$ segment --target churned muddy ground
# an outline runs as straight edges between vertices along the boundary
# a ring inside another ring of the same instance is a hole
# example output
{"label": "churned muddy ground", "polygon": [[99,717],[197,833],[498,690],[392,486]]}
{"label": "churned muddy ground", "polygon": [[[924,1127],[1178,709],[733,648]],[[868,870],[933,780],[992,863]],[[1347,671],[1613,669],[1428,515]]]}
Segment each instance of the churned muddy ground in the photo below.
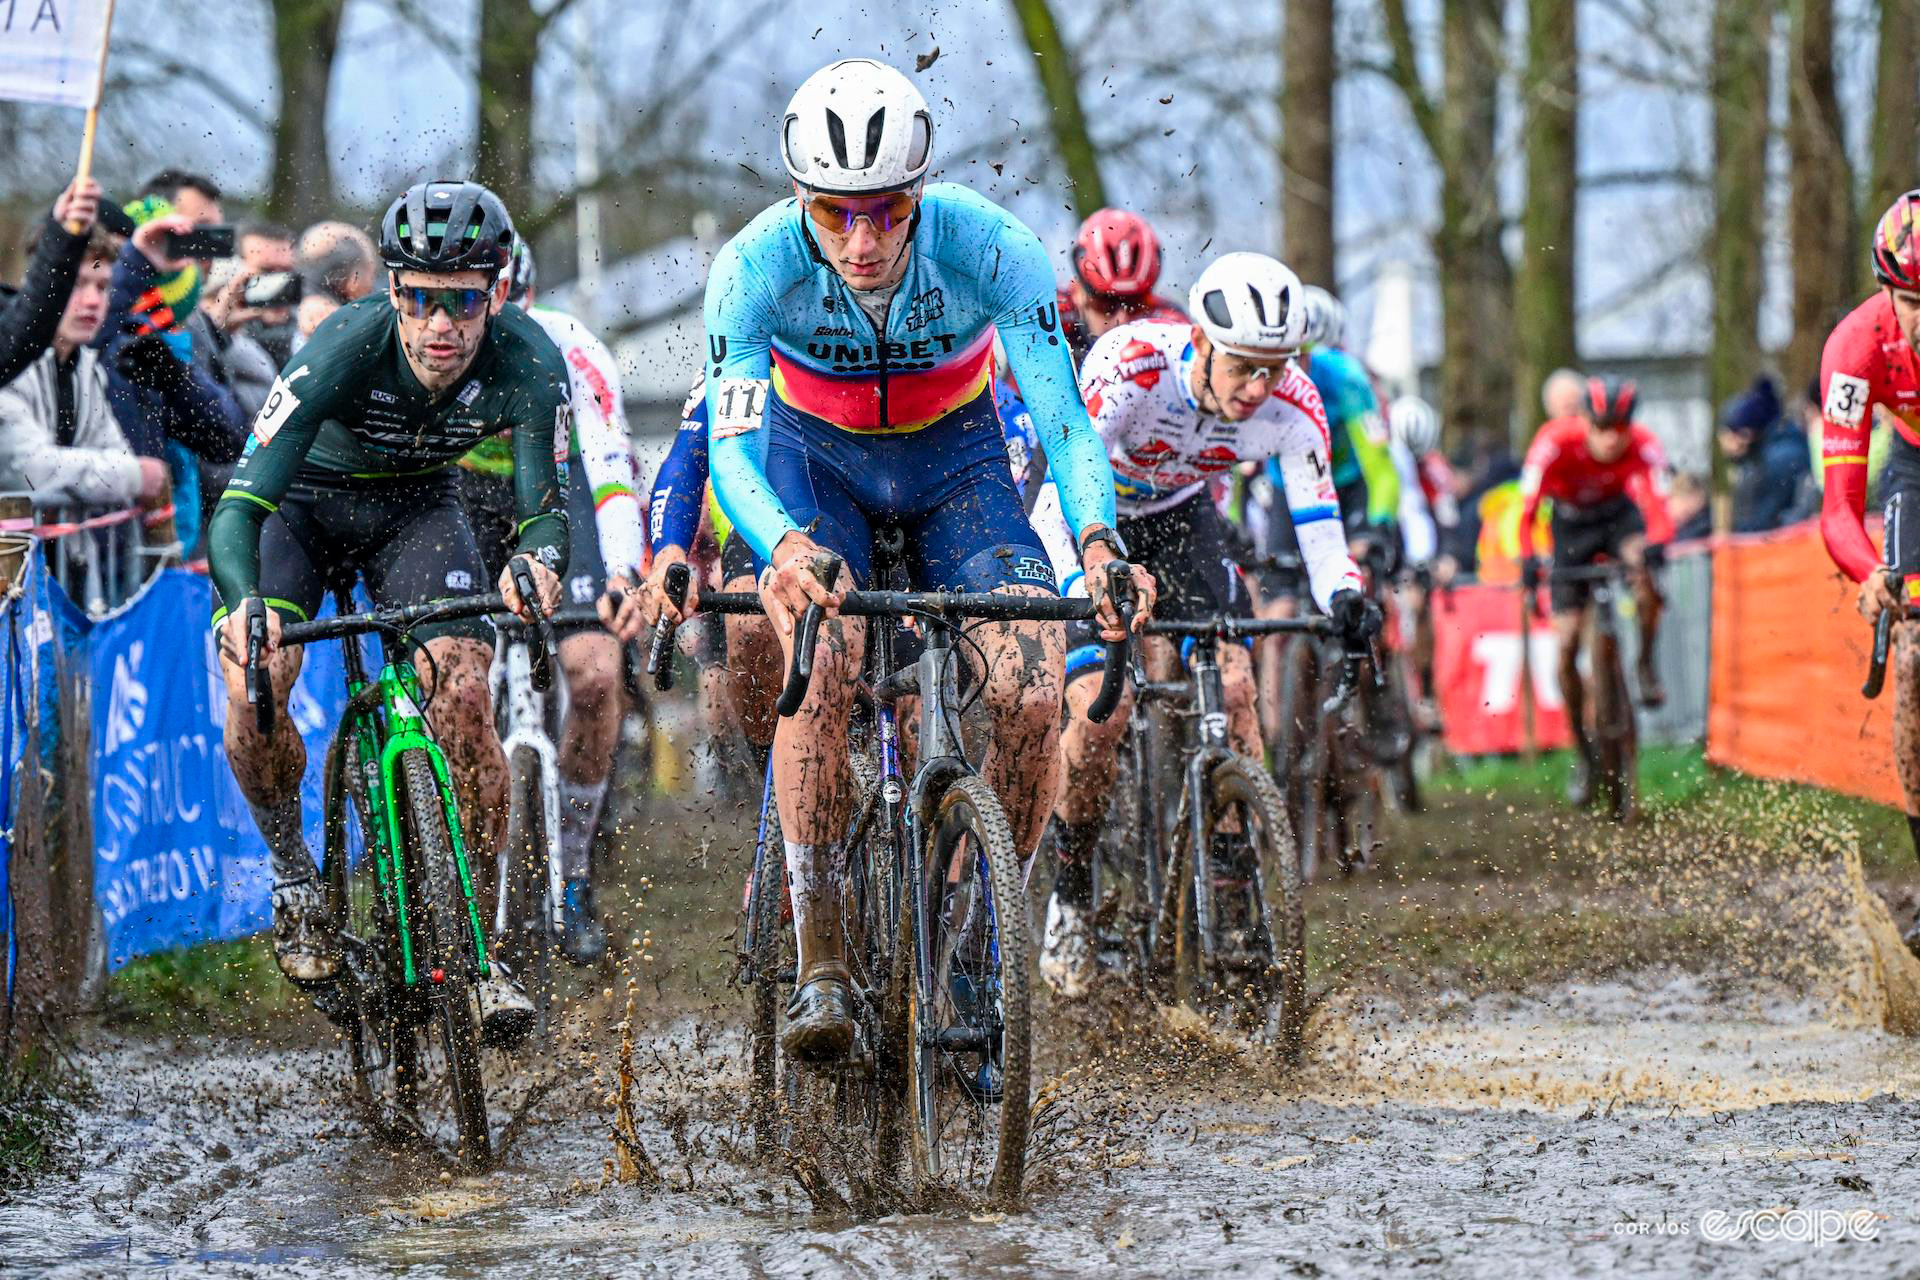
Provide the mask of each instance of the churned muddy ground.
{"label": "churned muddy ground", "polygon": [[[1920,1015],[1910,963],[1890,952],[1887,914],[1861,875],[1845,819],[1797,808],[1670,814],[1623,836],[1540,809],[1457,793],[1400,828],[1380,870],[1312,894],[1317,985],[1325,991],[1304,1070],[1283,1077],[1260,1052],[1188,1016],[1144,1009],[1118,995],[1077,1009],[1041,1003],[1043,1096],[1028,1204],[1013,1213],[945,1202],[858,1221],[822,1214],[788,1169],[758,1163],[743,1135],[742,1005],[724,983],[743,844],[741,820],[697,807],[652,815],[635,841],[631,889],[618,908],[640,946],[622,971],[577,986],[565,1046],[517,1070],[504,1111],[519,1109],[499,1170],[457,1177],[432,1155],[395,1155],[357,1121],[340,1084],[345,1060],[316,1018],[279,1010],[218,1027],[111,1018],[76,1044],[97,1096],[78,1111],[71,1169],[0,1205],[0,1269],[35,1274],[552,1276],[727,1275],[1889,1275],[1913,1272],[1920,1238],[1920,1043],[1890,1032]],[[621,1018],[633,1008],[637,1135],[664,1183],[644,1188],[612,1177],[611,1098]]]}

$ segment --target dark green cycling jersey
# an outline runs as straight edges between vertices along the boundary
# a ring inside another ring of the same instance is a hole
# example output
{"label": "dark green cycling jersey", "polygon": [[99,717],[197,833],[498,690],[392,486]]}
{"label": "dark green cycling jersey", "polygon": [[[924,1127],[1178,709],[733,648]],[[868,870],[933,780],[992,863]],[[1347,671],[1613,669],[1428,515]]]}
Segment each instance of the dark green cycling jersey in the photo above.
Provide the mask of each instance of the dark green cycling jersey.
{"label": "dark green cycling jersey", "polygon": [[427,475],[448,468],[484,438],[511,431],[518,551],[538,555],[555,570],[565,561],[567,510],[554,447],[570,437],[569,379],[562,356],[540,325],[516,307],[506,307],[491,321],[471,366],[455,385],[436,398],[418,382],[400,345],[397,313],[383,294],[341,308],[320,327],[277,379],[254,424],[252,437],[208,525],[210,571],[226,609],[259,590],[261,527],[293,486],[303,481],[338,490],[347,481]]}

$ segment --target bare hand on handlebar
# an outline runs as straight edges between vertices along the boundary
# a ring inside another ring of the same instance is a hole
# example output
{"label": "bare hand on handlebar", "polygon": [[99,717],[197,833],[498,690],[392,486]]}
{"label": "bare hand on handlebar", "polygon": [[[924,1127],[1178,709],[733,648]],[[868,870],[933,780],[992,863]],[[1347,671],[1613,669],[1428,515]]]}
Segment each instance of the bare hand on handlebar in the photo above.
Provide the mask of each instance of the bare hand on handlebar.
{"label": "bare hand on handlebar", "polygon": [[773,565],[760,577],[759,592],[766,614],[784,635],[793,635],[795,619],[811,604],[818,604],[826,616],[833,616],[844,601],[844,593],[820,584],[814,567],[829,555],[805,534],[796,531],[786,535],[774,549]]}
{"label": "bare hand on handlebar", "polygon": [[1901,603],[1898,591],[1899,584],[1892,570],[1882,567],[1877,569],[1861,583],[1856,600],[1857,610],[1868,623],[1876,623],[1884,610],[1899,610]]}
{"label": "bare hand on handlebar", "polygon": [[653,628],[663,618],[672,626],[677,627],[698,609],[700,586],[696,575],[689,577],[684,603],[676,603],[666,589],[667,577],[673,566],[688,563],[685,548],[667,544],[655,556],[652,567],[635,594],[634,603],[642,630]]}
{"label": "bare hand on handlebar", "polygon": [[634,643],[651,625],[652,619],[647,616],[647,595],[645,586],[636,587],[628,574],[609,575],[605,592],[596,603],[596,610],[603,625],[623,644]]}
{"label": "bare hand on handlebar", "polygon": [[[219,627],[219,651],[223,661],[244,665],[248,659],[248,602],[261,601],[259,596],[250,596],[223,618]],[[265,607],[266,641],[263,656],[268,656],[278,651],[281,642],[282,620],[276,611]]]}
{"label": "bare hand on handlebar", "polygon": [[517,563],[529,571],[534,592],[537,596],[540,614],[551,614],[559,608],[561,601],[561,586],[558,576],[535,556],[518,554],[511,559],[499,578],[498,587],[507,608],[523,621],[531,623],[537,620],[533,608],[523,597],[514,579],[514,570]]}
{"label": "bare hand on handlebar", "polygon": [[[1083,568],[1089,596],[1098,611],[1094,621],[1101,641],[1113,643],[1126,639],[1127,632],[1119,607],[1108,587],[1107,566],[1120,560],[1105,542],[1095,541],[1083,554]],[[1131,630],[1138,632],[1150,621],[1157,596],[1157,582],[1141,564],[1128,565],[1132,584],[1134,611]]]}

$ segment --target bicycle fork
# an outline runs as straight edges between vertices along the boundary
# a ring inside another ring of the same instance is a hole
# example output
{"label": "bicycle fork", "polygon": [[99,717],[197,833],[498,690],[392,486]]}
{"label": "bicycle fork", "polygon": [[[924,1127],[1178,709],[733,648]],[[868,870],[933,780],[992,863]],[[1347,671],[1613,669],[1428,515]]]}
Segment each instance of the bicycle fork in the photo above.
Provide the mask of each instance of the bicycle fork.
{"label": "bicycle fork", "polygon": [[1210,806],[1207,802],[1208,777],[1214,765],[1230,752],[1228,724],[1223,686],[1214,645],[1210,638],[1197,639],[1188,662],[1196,693],[1193,712],[1196,717],[1193,733],[1195,748],[1187,760],[1185,782],[1196,928],[1202,953],[1209,961],[1215,957],[1216,941],[1213,931],[1213,899],[1211,879]]}
{"label": "bicycle fork", "polygon": [[[546,859],[548,918],[545,923],[548,934],[558,936],[563,927],[563,893],[559,813],[559,786],[556,749],[544,729],[544,705],[532,685],[531,656],[526,643],[516,641],[504,646],[504,683],[506,688],[509,731],[501,746],[510,766],[515,752],[523,747],[533,752],[538,764]],[[499,891],[496,905],[495,937],[503,936],[509,927],[508,910],[509,861],[516,851],[503,848],[499,855]]]}

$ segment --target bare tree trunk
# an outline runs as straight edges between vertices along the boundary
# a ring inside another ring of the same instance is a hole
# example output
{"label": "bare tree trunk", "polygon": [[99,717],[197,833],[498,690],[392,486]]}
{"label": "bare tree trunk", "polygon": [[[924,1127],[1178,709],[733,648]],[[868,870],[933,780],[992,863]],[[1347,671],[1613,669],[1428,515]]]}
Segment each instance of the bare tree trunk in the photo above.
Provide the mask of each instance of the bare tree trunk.
{"label": "bare tree trunk", "polygon": [[1108,204],[1095,148],[1078,95],[1077,75],[1048,0],[1011,0],[1037,67],[1040,83],[1048,108],[1056,147],[1066,167],[1071,198],[1077,214],[1083,218]]}
{"label": "bare tree trunk", "polygon": [[1563,0],[1530,0],[1524,104],[1527,193],[1522,223],[1522,248],[1515,302],[1518,368],[1515,391],[1517,413],[1522,424],[1531,424],[1540,412],[1540,391],[1552,370],[1576,363],[1575,276],[1578,91],[1576,6]]}
{"label": "bare tree trunk", "polygon": [[1444,101],[1440,109],[1438,153],[1443,172],[1441,226],[1436,242],[1442,279],[1443,339],[1441,394],[1447,428],[1455,439],[1471,439],[1486,447],[1509,441],[1512,399],[1512,365],[1495,353],[1512,351],[1512,272],[1501,246],[1501,212],[1494,180],[1503,17],[1501,0],[1447,0],[1443,20]]}
{"label": "bare tree trunk", "polygon": [[[1880,0],[1879,13],[1878,76],[1871,141],[1871,166],[1864,214],[1866,235],[1870,237],[1876,222],[1897,196],[1920,181],[1920,85],[1916,76],[1916,60],[1920,58],[1920,0]],[[1857,253],[1852,274],[1862,292],[1875,286],[1866,255]]]}
{"label": "bare tree trunk", "polygon": [[1335,290],[1335,194],[1333,108],[1335,72],[1334,0],[1285,0],[1281,97],[1282,131],[1280,154],[1284,260],[1306,281]]}
{"label": "bare tree trunk", "polygon": [[296,229],[337,213],[337,202],[331,171],[332,155],[327,129],[329,91],[345,0],[272,0],[276,67],[282,94],[274,126],[266,211],[270,218]]}
{"label": "bare tree trunk", "polygon": [[[1773,13],[1770,0],[1719,0],[1714,15],[1713,107],[1715,211],[1711,271],[1714,312],[1708,373],[1710,402],[1716,406],[1747,384],[1761,364],[1756,321],[1762,288],[1761,244],[1765,189],[1765,155],[1768,136],[1769,48]],[[1728,469],[1716,441],[1712,456],[1715,493],[1725,493]]]}
{"label": "bare tree trunk", "polygon": [[1856,221],[1851,204],[1852,180],[1835,86],[1832,0],[1793,0],[1790,5],[1789,106],[1788,142],[1790,158],[1789,232],[1792,254],[1792,333],[1780,369],[1790,388],[1802,387],[1815,373],[1827,335],[1853,299],[1852,284],[1857,275]]}
{"label": "bare tree trunk", "polygon": [[477,177],[500,197],[513,217],[522,218],[533,212],[533,160],[534,72],[549,15],[538,14],[530,0],[481,0],[478,75],[479,117]]}

